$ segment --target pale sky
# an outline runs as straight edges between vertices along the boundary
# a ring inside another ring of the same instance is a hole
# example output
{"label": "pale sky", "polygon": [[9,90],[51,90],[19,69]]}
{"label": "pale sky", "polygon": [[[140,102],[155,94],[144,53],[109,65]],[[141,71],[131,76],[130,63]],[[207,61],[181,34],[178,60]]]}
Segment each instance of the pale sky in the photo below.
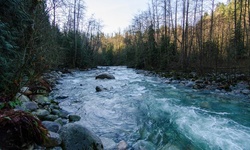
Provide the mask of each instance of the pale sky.
{"label": "pale sky", "polygon": [[104,25],[103,30],[104,33],[110,33],[118,31],[120,27],[121,31],[122,31],[131,24],[131,21],[134,16],[139,12],[147,9],[148,7],[148,0],[84,0],[87,8],[86,12],[88,17],[92,15],[90,14],[94,14],[95,18],[98,19],[102,20],[102,24]]}
{"label": "pale sky", "polygon": [[[105,33],[110,33],[119,31],[120,28],[122,31],[131,24],[133,17],[141,11],[147,10],[148,6],[149,0],[84,0],[87,8],[86,12],[88,17],[90,17],[93,13],[95,17],[95,18],[102,21],[102,25],[104,25],[103,30],[101,30]],[[218,0],[217,1],[225,2],[228,0]]]}

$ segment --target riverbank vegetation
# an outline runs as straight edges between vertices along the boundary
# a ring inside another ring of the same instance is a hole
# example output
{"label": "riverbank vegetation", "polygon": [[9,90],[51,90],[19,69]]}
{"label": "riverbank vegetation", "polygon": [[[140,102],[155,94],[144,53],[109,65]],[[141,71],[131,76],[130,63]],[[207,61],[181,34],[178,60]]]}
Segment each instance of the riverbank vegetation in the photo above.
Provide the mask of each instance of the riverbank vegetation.
{"label": "riverbank vegetation", "polygon": [[187,71],[195,71],[199,73],[213,72],[221,71],[234,73],[235,70],[247,73],[250,68],[250,48],[249,31],[250,18],[249,1],[245,0],[231,0],[228,4],[218,3],[214,0],[210,1],[203,0],[199,1],[195,1],[185,0],[181,1],[159,0],[152,0],[148,9],[134,16],[132,24],[128,27],[123,36],[123,40],[120,40],[121,33],[116,35],[108,39],[113,46],[114,58],[125,58],[122,63],[120,59],[113,60],[118,64],[124,63],[132,67],[154,70],[167,70],[171,69]]}
{"label": "riverbank vegetation", "polygon": [[194,71],[200,74],[215,72],[240,73],[250,74],[250,41],[249,37],[250,31],[250,5],[248,0],[231,0],[227,4],[219,3],[215,0],[186,0],[180,1],[176,0],[172,1],[168,0],[153,0],[149,2],[149,8],[135,15],[131,25],[125,30],[109,35],[102,32],[102,23],[93,17],[88,18],[84,15],[86,10],[85,4],[79,0],[70,1],[56,0],[49,0],[45,1],[35,0],[29,0],[25,1],[19,0],[2,0],[0,3],[0,44],[1,53],[0,58],[1,101],[6,101],[13,98],[21,87],[32,84],[43,72],[52,68],[80,68],[84,69],[100,65],[126,65],[132,67],[149,70],[166,71],[174,70],[187,72]]}

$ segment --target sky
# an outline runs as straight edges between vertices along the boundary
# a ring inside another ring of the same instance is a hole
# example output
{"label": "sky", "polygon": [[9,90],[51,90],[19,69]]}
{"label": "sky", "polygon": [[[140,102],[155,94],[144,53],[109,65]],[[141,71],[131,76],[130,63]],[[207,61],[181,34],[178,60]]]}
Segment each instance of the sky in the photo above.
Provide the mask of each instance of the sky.
{"label": "sky", "polygon": [[87,16],[92,16],[90,15],[94,14],[95,18],[102,21],[102,25],[104,25],[103,30],[104,33],[110,33],[119,31],[119,29],[122,31],[131,24],[132,18],[139,12],[147,9],[148,7],[148,0],[85,0],[85,4],[87,8],[86,12]]}
{"label": "sky", "polygon": [[[105,33],[111,33],[119,31],[119,28],[122,31],[131,24],[133,17],[141,11],[147,10],[148,6],[149,0],[84,0],[87,8],[86,14],[89,17],[94,14],[94,18],[95,18],[102,21],[103,29],[102,31]],[[217,0],[222,2],[226,2],[228,0]]]}

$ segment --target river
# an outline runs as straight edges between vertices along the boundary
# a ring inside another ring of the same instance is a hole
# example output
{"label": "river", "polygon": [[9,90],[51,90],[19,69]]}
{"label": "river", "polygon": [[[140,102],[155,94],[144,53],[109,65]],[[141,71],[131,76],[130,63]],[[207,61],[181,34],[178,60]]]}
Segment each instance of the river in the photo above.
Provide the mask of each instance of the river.
{"label": "river", "polygon": [[[166,79],[155,76],[148,76],[141,71],[121,66],[117,67],[99,67],[95,69],[87,71],[75,71],[73,74],[64,76],[59,82],[53,92],[53,96],[68,96],[68,98],[61,100],[60,106],[64,109],[74,114],[80,115],[81,119],[78,123],[85,126],[102,138],[110,139],[117,143],[122,140],[126,141],[129,145],[129,149],[135,149],[136,145],[145,145],[145,149],[154,149],[163,150],[167,149],[178,150],[197,150],[201,149],[208,150],[250,150],[250,100],[243,97],[224,94],[219,94],[212,91],[198,91],[179,84],[165,84]],[[94,77],[103,72],[115,75],[116,80],[96,80]],[[96,92],[95,87],[101,85],[109,90],[100,92]]]}

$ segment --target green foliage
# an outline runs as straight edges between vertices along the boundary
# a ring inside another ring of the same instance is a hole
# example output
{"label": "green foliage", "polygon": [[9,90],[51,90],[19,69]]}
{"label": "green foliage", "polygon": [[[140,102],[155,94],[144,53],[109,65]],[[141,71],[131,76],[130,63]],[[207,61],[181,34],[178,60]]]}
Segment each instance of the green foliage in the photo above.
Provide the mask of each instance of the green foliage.
{"label": "green foliage", "polygon": [[157,68],[159,63],[159,55],[156,42],[155,39],[155,32],[153,28],[153,25],[151,24],[148,29],[147,34],[147,55],[145,59],[146,59],[147,66],[145,67],[153,68]]}
{"label": "green foliage", "polygon": [[11,108],[15,108],[17,106],[21,106],[22,104],[22,102],[20,100],[16,99],[17,100],[9,101],[8,104],[9,104]]}

